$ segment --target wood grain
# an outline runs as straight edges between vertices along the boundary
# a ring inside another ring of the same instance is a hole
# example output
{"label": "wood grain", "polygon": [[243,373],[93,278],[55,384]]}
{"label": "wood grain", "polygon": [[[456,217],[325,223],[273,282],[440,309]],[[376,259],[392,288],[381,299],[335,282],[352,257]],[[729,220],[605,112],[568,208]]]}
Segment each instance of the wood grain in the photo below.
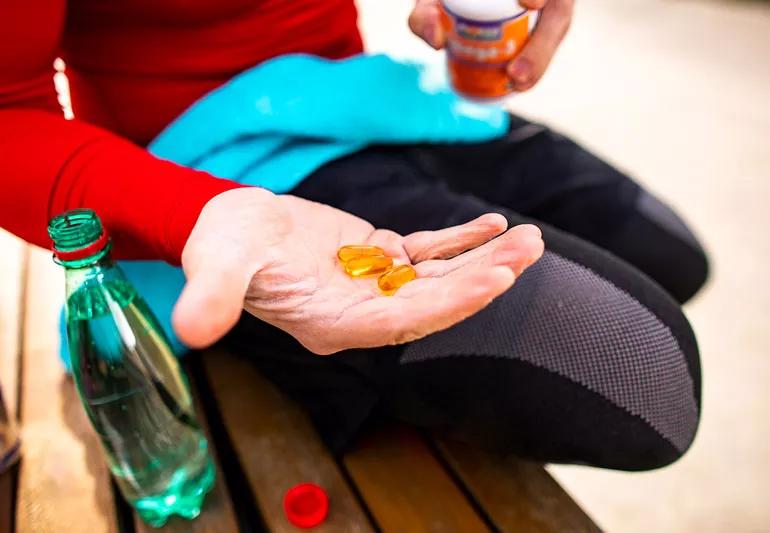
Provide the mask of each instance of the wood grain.
{"label": "wood grain", "polygon": [[552,532],[599,532],[599,528],[544,469],[542,465],[488,452],[456,442],[440,441],[437,445],[442,454],[495,525],[503,532],[529,533]]}
{"label": "wood grain", "polygon": [[29,255],[24,324],[21,417],[23,432],[23,457],[19,473],[17,501],[17,533],[24,533],[96,533],[117,531],[115,513],[108,473],[98,439],[89,423],[77,397],[73,383],[65,375],[58,356],[59,338],[57,325],[63,294],[62,271],[51,262],[50,252],[34,248]]}
{"label": "wood grain", "polygon": [[367,434],[357,447],[345,456],[344,463],[382,531],[388,533],[480,532],[490,530],[485,524],[418,434],[413,430],[402,427],[389,427]]}
{"label": "wood grain", "polygon": [[317,436],[306,416],[296,405],[281,394],[246,361],[220,350],[208,353],[204,359],[204,366],[229,435],[256,498],[258,506],[270,531],[296,533],[297,529],[290,525],[284,515],[282,503],[284,493],[297,483],[312,482],[323,487],[329,495],[330,507],[328,519],[323,525],[313,529],[316,533],[357,532],[370,532],[372,528],[339,470],[337,465]]}
{"label": "wood grain", "polygon": [[146,524],[135,513],[135,532],[140,533],[165,532],[194,533],[223,533],[236,532],[238,527],[229,492],[222,475],[222,469],[218,459],[210,431],[198,395],[198,391],[193,387],[193,393],[196,415],[206,434],[217,469],[217,478],[215,486],[207,496],[200,516],[192,521],[185,520],[178,517],[171,518],[168,523],[161,528],[154,528]]}

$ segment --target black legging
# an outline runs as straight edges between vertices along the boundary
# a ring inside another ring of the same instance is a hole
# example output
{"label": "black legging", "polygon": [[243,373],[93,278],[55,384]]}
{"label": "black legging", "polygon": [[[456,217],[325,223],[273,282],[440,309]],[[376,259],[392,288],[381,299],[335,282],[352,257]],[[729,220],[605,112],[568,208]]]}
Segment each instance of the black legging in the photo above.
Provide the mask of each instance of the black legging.
{"label": "black legging", "polygon": [[404,346],[348,351],[325,359],[311,354],[286,334],[249,316],[244,318],[228,340],[237,350],[255,361],[265,374],[306,407],[323,437],[335,451],[343,450],[366,421],[376,414],[394,417],[448,436],[499,448],[541,461],[585,464],[628,470],[654,469],[676,460],[688,449],[698,427],[701,383],[698,351],[693,332],[678,305],[702,287],[708,273],[705,255],[690,231],[670,209],[641,189],[632,180],[567,139],[543,127],[515,117],[505,139],[478,145],[374,147],[324,166],[300,185],[293,194],[341,208],[382,227],[405,233],[460,224],[491,210],[506,215],[512,225],[532,221],[542,228],[547,250],[542,259],[523,274],[514,287],[483,311],[452,328]]}

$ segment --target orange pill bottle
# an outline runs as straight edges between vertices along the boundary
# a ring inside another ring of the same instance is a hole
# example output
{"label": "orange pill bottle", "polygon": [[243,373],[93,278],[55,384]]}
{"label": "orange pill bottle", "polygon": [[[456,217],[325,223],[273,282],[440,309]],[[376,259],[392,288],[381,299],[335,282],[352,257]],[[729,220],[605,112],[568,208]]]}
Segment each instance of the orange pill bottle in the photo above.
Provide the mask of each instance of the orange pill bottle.
{"label": "orange pill bottle", "polygon": [[510,94],[513,90],[506,68],[524,46],[536,21],[537,13],[523,8],[514,0],[441,0],[442,10],[442,24],[447,36],[447,62],[450,79],[455,90],[468,97],[482,99],[496,99]]}

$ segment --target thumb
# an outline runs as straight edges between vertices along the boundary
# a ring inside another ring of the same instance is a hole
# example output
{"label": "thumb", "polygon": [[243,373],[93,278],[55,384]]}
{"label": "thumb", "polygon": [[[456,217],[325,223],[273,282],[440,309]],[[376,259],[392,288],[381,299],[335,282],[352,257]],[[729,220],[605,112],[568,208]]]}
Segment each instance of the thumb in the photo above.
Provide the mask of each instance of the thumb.
{"label": "thumb", "polygon": [[244,299],[254,270],[230,268],[233,263],[218,260],[209,264],[203,264],[188,274],[187,282],[175,306],[172,317],[173,328],[181,341],[186,345],[195,349],[204,348],[216,342],[228,332],[238,321],[242,312]]}

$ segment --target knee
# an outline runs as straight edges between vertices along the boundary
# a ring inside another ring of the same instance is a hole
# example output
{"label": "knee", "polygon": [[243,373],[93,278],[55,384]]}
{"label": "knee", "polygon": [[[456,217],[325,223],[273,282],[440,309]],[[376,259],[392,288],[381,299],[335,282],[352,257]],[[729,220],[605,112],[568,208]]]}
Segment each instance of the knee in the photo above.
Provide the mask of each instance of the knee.
{"label": "knee", "polygon": [[628,294],[608,294],[596,301],[597,311],[601,309],[605,316],[596,319],[587,335],[592,339],[575,339],[579,346],[593,345],[595,368],[581,377],[584,384],[620,412],[608,416],[607,421],[617,420],[603,429],[606,435],[611,435],[617,449],[605,458],[607,467],[635,471],[656,469],[669,465],[683,456],[691,446],[699,426],[700,414],[701,374],[698,348],[692,329],[680,308],[669,300],[643,303]]}
{"label": "knee", "polygon": [[[532,363],[568,379],[572,383],[563,387],[584,387],[585,408],[577,416],[587,418],[574,429],[594,433],[586,437],[587,447],[573,449],[575,458],[581,456],[590,464],[610,468],[639,471],[663,467],[679,459],[691,446],[699,424],[701,377],[698,347],[692,330],[681,309],[656,286],[639,278],[639,285],[630,285],[624,290],[587,268],[547,252],[532,272],[533,278],[540,278],[535,287],[526,288],[526,272],[520,280],[520,295],[532,290],[534,298],[525,298],[530,316],[542,310],[543,322],[551,324],[548,335],[533,342],[524,335],[516,335],[516,354]],[[577,398],[578,392],[568,392],[567,397]]]}
{"label": "knee", "polygon": [[[685,353],[687,349],[667,327],[616,328],[608,323],[606,329],[593,331],[592,341],[605,350],[582,370],[572,368],[563,372],[564,377],[569,376],[571,382],[563,387],[583,387],[583,407],[579,416],[586,418],[574,428],[579,432],[584,432],[584,436],[572,435],[587,444],[587,448],[573,450],[577,461],[600,467],[630,471],[645,471],[665,467],[679,460],[690,448],[695,438],[700,420],[700,373],[696,353]],[[579,345],[587,339],[573,339]]]}
{"label": "knee", "polygon": [[583,379],[586,386],[614,407],[617,412],[608,415],[607,421],[616,420],[602,429],[616,448],[612,449],[601,466],[632,471],[652,470],[670,465],[682,457],[692,445],[698,429],[700,418],[701,375],[698,348],[692,331],[680,309],[673,305],[666,309],[659,307],[657,315],[632,298],[625,296],[630,299],[624,304],[637,309],[626,309],[629,318],[606,319],[603,328],[594,328],[593,341],[604,354],[597,369]]}
{"label": "knee", "polygon": [[671,261],[664,261],[670,270],[668,275],[661,275],[664,286],[672,297],[680,304],[684,304],[694,297],[704,286],[709,279],[710,266],[708,256],[699,242],[693,237],[686,241],[670,237],[671,244],[669,249],[665,251],[665,246],[661,244],[662,252],[668,255]]}
{"label": "knee", "polygon": [[[432,397],[431,402],[454,409],[436,409],[441,412],[465,413],[462,430],[471,435],[484,435],[483,442],[541,461],[586,464],[600,467],[635,471],[659,468],[675,461],[685,453],[693,441],[699,422],[700,374],[698,350],[692,330],[678,306],[659,287],[635,272],[614,275],[615,284],[595,271],[548,250],[541,260],[522,275],[515,286],[483,311],[452,328],[408,345],[401,359],[402,373],[416,376],[414,383],[442,380],[430,394],[444,394],[439,401]],[[605,272],[628,268],[623,262],[605,264]],[[460,423],[447,418],[447,426]]]}
{"label": "knee", "polygon": [[701,290],[708,280],[710,269],[709,261],[705,251],[699,246],[691,248],[686,254],[681,254],[682,259],[680,269],[681,271],[679,277],[681,281],[672,295],[680,303],[685,303],[693,297]]}
{"label": "knee", "polygon": [[639,222],[630,224],[636,230],[641,241],[646,241],[646,252],[652,260],[660,260],[660,264],[649,268],[652,277],[658,280],[679,303],[684,303],[693,297],[706,283],[709,273],[709,263],[707,255],[701,243],[687,224],[669,206],[645,191],[641,191],[636,201],[636,209]]}
{"label": "knee", "polygon": [[584,420],[575,420],[571,438],[583,445],[575,448],[568,444],[571,454],[566,461],[625,471],[645,471],[665,467],[679,460],[690,448],[696,435],[700,419],[700,375],[696,353],[687,353],[669,329],[661,327],[619,328],[608,323],[604,329],[592,331],[591,340],[576,338],[572,340],[580,347],[592,342],[598,347],[591,362],[586,360],[584,367],[578,368],[571,364],[560,370],[561,375],[570,379],[559,387],[567,391],[564,396],[575,399],[583,407],[573,413]]}
{"label": "knee", "polygon": [[[604,465],[612,468],[630,471],[647,471],[666,467],[682,458],[691,447],[696,435],[700,419],[700,411],[695,400],[689,392],[676,398],[670,397],[651,409],[651,404],[638,410],[636,415],[629,419],[618,436],[618,445],[622,446],[622,452],[614,456],[611,464]],[[637,391],[639,395],[658,395],[663,388],[660,383],[652,384],[639,383]],[[692,389],[689,379],[685,379],[683,383],[676,383],[668,379],[668,385],[674,385],[683,390]]]}

